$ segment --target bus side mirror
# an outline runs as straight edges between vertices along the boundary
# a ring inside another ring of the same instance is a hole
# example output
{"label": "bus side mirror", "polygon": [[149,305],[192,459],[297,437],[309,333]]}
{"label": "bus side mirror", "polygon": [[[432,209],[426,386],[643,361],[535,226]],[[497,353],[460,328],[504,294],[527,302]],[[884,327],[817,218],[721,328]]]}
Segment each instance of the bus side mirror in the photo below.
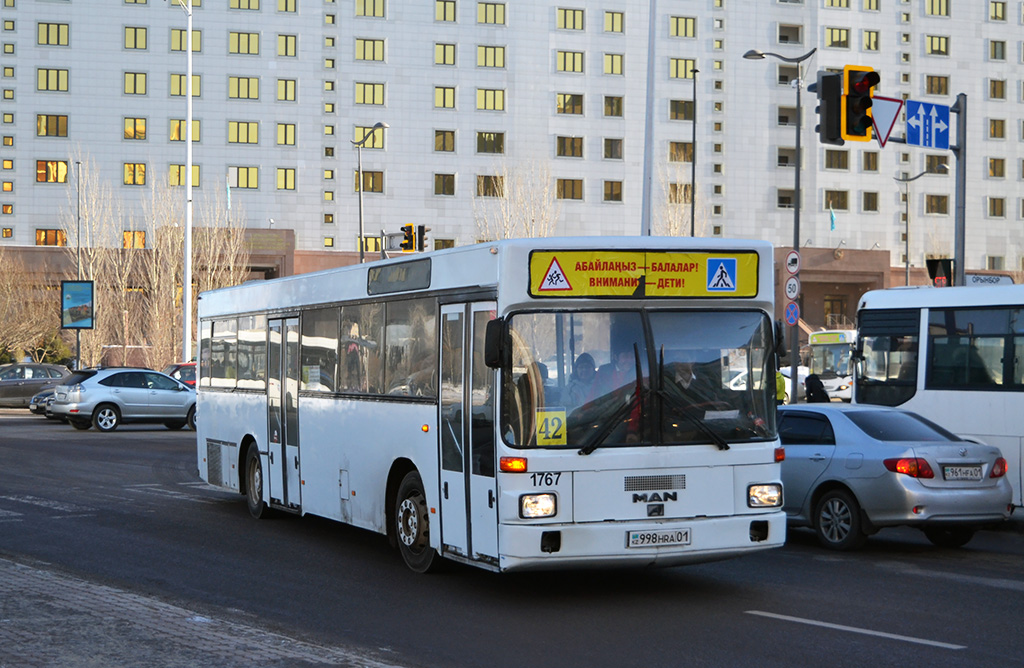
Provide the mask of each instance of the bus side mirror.
{"label": "bus side mirror", "polygon": [[779,319],[777,319],[774,324],[774,337],[775,335],[774,348],[776,357],[780,358],[786,354],[785,345],[785,340],[783,322]]}
{"label": "bus side mirror", "polygon": [[501,318],[496,318],[487,322],[485,333],[484,360],[486,367],[497,369],[501,367],[503,356],[503,343],[504,323]]}

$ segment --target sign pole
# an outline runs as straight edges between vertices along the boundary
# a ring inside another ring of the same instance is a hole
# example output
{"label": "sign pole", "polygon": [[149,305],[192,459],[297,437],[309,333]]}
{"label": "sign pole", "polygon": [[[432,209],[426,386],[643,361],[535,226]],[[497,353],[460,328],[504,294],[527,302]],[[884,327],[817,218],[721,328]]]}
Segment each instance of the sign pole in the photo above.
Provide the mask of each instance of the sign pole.
{"label": "sign pole", "polygon": [[957,144],[951,148],[957,160],[956,173],[956,196],[954,230],[954,248],[953,285],[960,286],[965,285],[965,235],[966,175],[967,97],[965,93],[959,93],[955,103],[950,110],[957,114]]}

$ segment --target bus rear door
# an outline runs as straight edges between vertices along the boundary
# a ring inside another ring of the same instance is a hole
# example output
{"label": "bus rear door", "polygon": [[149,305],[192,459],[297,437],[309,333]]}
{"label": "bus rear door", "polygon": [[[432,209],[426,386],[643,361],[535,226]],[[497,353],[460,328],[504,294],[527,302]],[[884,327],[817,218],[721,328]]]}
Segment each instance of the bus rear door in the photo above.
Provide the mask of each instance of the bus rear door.
{"label": "bus rear door", "polygon": [[299,481],[298,389],[299,385],[299,318],[269,319],[268,376],[268,433],[269,491],[272,504],[295,510],[301,508],[301,493]]}

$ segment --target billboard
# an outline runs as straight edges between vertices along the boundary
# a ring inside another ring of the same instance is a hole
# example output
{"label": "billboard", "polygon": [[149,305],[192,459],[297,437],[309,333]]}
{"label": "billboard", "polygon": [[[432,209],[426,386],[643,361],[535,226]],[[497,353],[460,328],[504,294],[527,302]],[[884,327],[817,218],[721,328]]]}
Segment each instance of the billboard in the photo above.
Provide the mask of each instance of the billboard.
{"label": "billboard", "polygon": [[66,280],[61,282],[61,329],[94,329],[94,318],[95,314],[94,301],[94,286],[93,281],[70,281]]}

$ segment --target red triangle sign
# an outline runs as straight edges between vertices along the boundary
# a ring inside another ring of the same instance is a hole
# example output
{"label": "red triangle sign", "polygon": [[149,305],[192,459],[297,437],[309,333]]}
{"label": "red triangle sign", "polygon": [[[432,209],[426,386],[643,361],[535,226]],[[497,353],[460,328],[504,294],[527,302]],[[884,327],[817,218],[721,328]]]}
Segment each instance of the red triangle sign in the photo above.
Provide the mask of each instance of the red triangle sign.
{"label": "red triangle sign", "polygon": [[554,256],[540,284],[537,288],[537,292],[552,291],[571,291],[572,287],[557,260]]}

